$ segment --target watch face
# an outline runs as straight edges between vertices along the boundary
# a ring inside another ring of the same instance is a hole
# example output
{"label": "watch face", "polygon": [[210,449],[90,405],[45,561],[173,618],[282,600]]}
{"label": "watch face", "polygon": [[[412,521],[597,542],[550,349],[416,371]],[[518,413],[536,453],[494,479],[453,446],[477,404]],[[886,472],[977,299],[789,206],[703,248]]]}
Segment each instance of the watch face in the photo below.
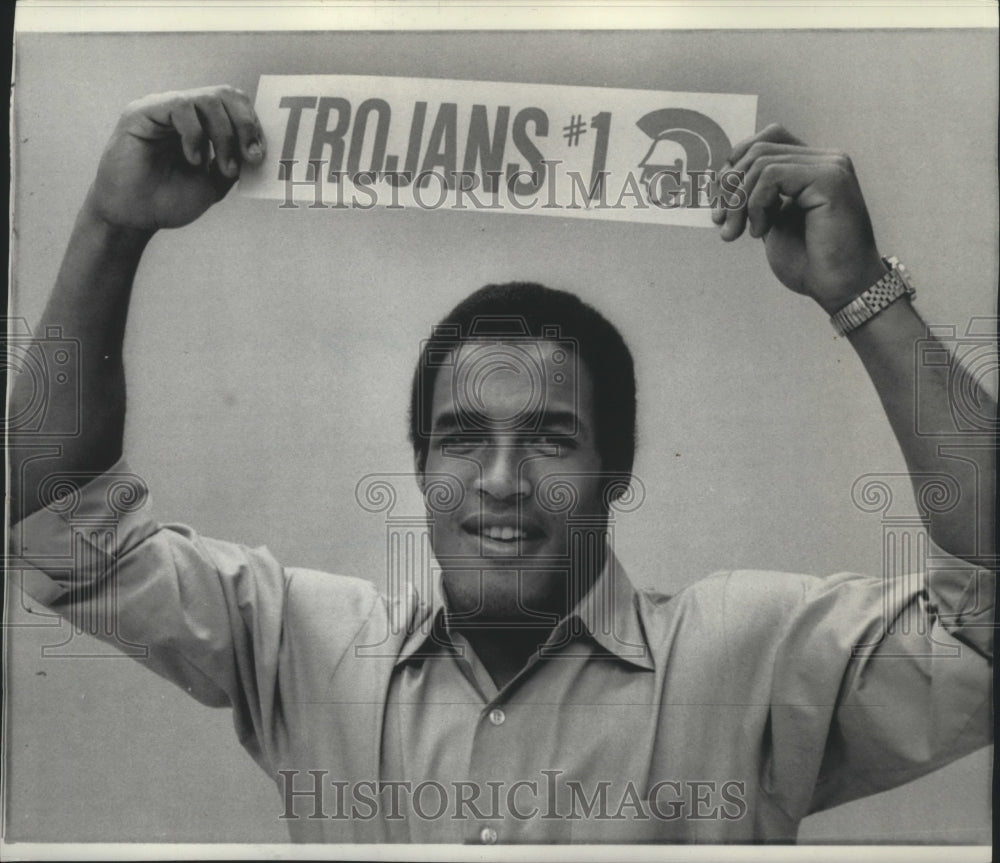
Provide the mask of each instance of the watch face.
{"label": "watch face", "polygon": [[908,295],[912,296],[915,295],[915,291],[911,276],[906,267],[895,256],[883,257],[883,262],[892,270],[896,271],[902,281]]}
{"label": "watch face", "polygon": [[909,272],[904,265],[897,260],[896,263],[896,268],[909,294],[911,295],[915,294],[914,286]]}

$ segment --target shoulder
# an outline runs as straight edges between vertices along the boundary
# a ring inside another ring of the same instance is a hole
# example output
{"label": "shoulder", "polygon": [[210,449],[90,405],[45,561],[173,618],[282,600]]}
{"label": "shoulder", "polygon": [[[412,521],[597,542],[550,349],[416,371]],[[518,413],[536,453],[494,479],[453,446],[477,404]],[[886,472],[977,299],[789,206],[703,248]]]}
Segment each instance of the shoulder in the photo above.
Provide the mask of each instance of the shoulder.
{"label": "shoulder", "polygon": [[693,639],[705,649],[712,644],[718,649],[739,649],[777,638],[824,580],[813,576],[788,572],[753,570],[735,570],[715,573],[699,580],[672,596],[649,590],[637,590],[640,613],[651,643],[676,645],[678,637],[686,643]]}
{"label": "shoulder", "polygon": [[286,607],[297,621],[312,620],[323,626],[349,625],[354,622],[357,628],[374,618],[380,620],[391,616],[398,620],[408,620],[421,605],[421,598],[411,584],[403,585],[396,595],[388,595],[368,579],[297,567],[286,567],[285,572]]}
{"label": "shoulder", "polygon": [[822,584],[824,580],[812,575],[777,571],[755,570],[718,571],[702,578],[675,594],[668,595],[655,590],[645,589],[637,591],[641,605],[654,615],[677,614],[681,612],[724,613],[746,614],[768,609],[787,609],[801,602],[812,591]]}
{"label": "shoulder", "polygon": [[299,567],[284,567],[287,601],[306,606],[312,604],[327,610],[339,610],[338,615],[364,613],[369,612],[375,603],[379,601],[382,595],[372,582],[367,579]]}

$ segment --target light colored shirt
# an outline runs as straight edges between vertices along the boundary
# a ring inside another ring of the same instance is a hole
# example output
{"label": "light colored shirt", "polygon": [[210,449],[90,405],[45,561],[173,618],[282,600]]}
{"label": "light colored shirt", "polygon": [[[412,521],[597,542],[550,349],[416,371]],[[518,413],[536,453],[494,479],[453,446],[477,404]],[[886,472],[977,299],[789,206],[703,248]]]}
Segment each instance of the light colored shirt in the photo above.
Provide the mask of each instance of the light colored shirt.
{"label": "light colored shirt", "polygon": [[800,820],[811,812],[909,781],[991,741],[993,575],[933,550],[926,573],[887,580],[846,573],[820,578],[776,572],[741,571],[711,575],[673,597],[635,588],[613,557],[594,586],[513,681],[498,690],[466,641],[446,627],[440,587],[421,598],[410,586],[383,593],[366,580],[283,566],[267,551],[202,537],[186,526],[157,523],[146,493],[131,494],[125,463],[12,528],[13,571],[22,565],[26,592],[101,638],[146,646],[145,664],[208,705],[231,707],[239,740],[277,786],[276,817],[285,816],[293,840],[312,842],[794,842]]}

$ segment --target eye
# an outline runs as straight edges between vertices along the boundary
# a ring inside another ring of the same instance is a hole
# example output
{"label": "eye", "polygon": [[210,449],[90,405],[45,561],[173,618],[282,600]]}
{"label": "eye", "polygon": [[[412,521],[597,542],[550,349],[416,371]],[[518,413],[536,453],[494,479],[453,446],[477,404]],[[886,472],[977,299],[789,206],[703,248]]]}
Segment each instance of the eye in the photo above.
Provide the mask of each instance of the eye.
{"label": "eye", "polygon": [[457,453],[465,453],[484,446],[488,445],[489,441],[487,437],[479,436],[479,437],[462,434],[449,434],[441,437],[438,442],[438,447],[442,450],[446,450]]}
{"label": "eye", "polygon": [[572,449],[576,448],[576,442],[574,438],[568,435],[564,434],[540,432],[536,434],[527,436],[524,442],[526,446],[530,446],[549,449],[556,448],[557,452],[552,454],[561,454]]}

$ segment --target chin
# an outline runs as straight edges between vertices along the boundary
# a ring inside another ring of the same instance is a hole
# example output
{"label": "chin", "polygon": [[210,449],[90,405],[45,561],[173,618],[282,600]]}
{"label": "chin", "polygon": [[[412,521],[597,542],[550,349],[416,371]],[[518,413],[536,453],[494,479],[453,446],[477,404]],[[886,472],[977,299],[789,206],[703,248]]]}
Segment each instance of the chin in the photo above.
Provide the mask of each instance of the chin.
{"label": "chin", "polygon": [[567,598],[567,580],[565,572],[522,570],[509,559],[499,562],[484,558],[482,569],[471,569],[466,565],[460,570],[444,569],[444,579],[452,611],[472,613],[485,620],[505,623],[539,621],[539,616],[561,613]]}

